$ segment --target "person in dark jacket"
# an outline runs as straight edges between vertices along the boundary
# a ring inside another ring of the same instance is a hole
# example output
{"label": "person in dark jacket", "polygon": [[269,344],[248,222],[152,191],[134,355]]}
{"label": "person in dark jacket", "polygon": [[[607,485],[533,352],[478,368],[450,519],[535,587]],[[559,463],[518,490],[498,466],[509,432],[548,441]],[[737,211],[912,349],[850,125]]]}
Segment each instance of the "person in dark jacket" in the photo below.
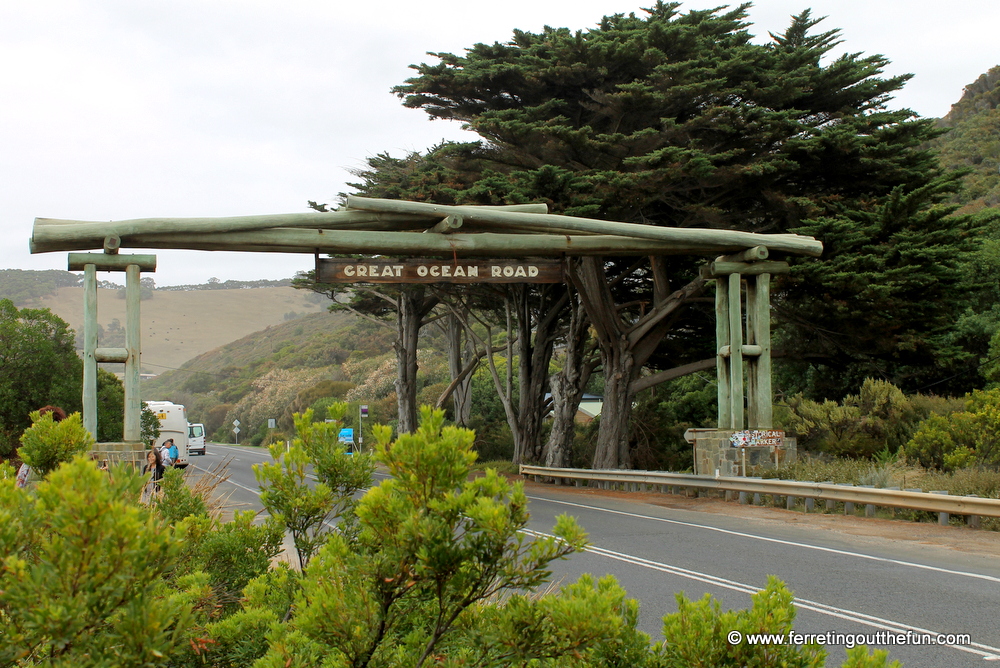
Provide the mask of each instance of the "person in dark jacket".
{"label": "person in dark jacket", "polygon": [[164,466],[162,462],[159,450],[154,447],[147,452],[147,463],[143,469],[143,474],[152,473],[151,480],[155,482],[161,480],[164,474]]}

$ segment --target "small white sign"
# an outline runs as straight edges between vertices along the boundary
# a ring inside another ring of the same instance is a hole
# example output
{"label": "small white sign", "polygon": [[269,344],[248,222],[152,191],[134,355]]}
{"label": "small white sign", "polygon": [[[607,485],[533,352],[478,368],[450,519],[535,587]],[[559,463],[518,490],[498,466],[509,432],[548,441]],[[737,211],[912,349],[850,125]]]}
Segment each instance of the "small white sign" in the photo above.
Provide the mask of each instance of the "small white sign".
{"label": "small white sign", "polygon": [[234,427],[238,427],[241,424],[239,420],[238,419],[234,419],[233,423]]}
{"label": "small white sign", "polygon": [[275,429],[276,427],[276,419],[268,419],[268,428],[271,429]]}
{"label": "small white sign", "polygon": [[233,428],[233,433],[236,434],[240,433],[240,429],[238,426]]}

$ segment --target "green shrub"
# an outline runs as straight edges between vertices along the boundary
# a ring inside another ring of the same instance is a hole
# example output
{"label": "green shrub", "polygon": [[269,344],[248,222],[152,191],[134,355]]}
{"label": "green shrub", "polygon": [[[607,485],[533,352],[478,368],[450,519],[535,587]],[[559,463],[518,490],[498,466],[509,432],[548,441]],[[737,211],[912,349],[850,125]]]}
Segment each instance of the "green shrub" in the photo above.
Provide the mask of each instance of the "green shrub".
{"label": "green shrub", "polygon": [[885,449],[892,454],[908,442],[922,420],[936,410],[948,410],[949,402],[921,396],[908,397],[888,381],[865,379],[858,395],[848,395],[841,403],[829,400],[821,402],[809,400],[799,394],[789,398],[784,405],[776,406],[775,421],[788,432],[797,436],[802,449],[826,452],[836,456],[868,458]]}
{"label": "green shrub", "polygon": [[[749,644],[745,639],[752,634],[787,634],[792,631],[796,612],[793,603],[793,595],[778,578],[769,575],[767,587],[752,595],[751,609],[721,611],[720,603],[707,594],[697,602],[692,602],[681,593],[677,594],[678,612],[665,616],[663,622],[664,642],[659,646],[656,668],[688,668],[694,666],[717,668],[741,668],[748,666],[763,668],[820,668],[825,665],[826,649],[815,643],[798,646],[791,644]],[[843,668],[902,668],[899,662],[886,663],[887,652],[878,650],[869,656],[867,647],[859,646],[849,651]],[[739,633],[739,642],[732,642],[732,633]]]}
{"label": "green shrub", "polygon": [[907,458],[925,467],[951,471],[970,466],[1000,466],[1000,388],[983,391],[977,390],[966,396],[964,409],[946,416],[932,415],[923,421],[904,449]]}
{"label": "green shrub", "polygon": [[118,666],[164,666],[164,659],[181,645],[191,610],[159,594],[164,574],[174,565],[182,545],[172,528],[147,508],[136,503],[145,480],[122,465],[108,473],[97,469],[89,459],[81,456],[55,470],[31,492],[15,488],[13,479],[0,480],[0,601],[0,616],[5,622],[0,638],[0,661],[1,665]]}
{"label": "green shrub", "polygon": [[82,425],[82,419],[80,413],[74,413],[59,422],[54,421],[51,412],[41,415],[38,411],[31,413],[32,425],[22,435],[20,439],[22,445],[18,450],[18,454],[24,463],[28,464],[39,476],[45,477],[62,463],[69,461],[75,456],[93,448],[95,442],[92,436]]}
{"label": "green shrub", "polygon": [[184,470],[167,466],[163,478],[160,482],[161,492],[155,503],[155,507],[165,521],[172,525],[178,523],[190,515],[207,517],[208,511],[204,499],[193,491],[187,484]]}

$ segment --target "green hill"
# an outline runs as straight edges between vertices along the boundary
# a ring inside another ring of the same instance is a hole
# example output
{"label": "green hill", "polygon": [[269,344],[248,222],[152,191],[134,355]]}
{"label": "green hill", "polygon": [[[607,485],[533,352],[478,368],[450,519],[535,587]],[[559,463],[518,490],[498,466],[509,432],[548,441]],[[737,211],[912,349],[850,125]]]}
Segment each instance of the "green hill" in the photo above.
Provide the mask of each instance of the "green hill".
{"label": "green hill", "polygon": [[962,97],[938,123],[951,131],[935,141],[942,165],[949,169],[966,169],[971,171],[964,179],[966,189],[961,198],[969,210],[1000,206],[1000,65],[991,69],[966,87]]}

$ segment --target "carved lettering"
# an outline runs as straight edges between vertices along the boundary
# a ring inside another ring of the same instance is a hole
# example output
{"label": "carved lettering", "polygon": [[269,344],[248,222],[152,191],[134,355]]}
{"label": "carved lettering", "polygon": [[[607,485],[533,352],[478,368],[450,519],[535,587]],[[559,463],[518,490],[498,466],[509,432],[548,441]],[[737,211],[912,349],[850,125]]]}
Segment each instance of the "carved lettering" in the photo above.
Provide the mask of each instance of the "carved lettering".
{"label": "carved lettering", "polygon": [[534,258],[530,261],[503,259],[464,260],[454,259],[422,259],[392,260],[375,257],[367,259],[318,259],[316,266],[317,281],[328,283],[473,283],[482,282],[521,283],[525,282],[544,283],[557,283],[563,281],[562,264],[560,260],[539,260]]}

